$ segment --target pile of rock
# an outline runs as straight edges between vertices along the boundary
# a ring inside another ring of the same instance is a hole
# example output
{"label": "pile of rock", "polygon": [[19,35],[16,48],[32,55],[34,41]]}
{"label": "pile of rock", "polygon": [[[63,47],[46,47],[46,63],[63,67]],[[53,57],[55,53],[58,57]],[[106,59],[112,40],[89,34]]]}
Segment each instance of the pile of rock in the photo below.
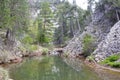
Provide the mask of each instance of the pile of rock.
{"label": "pile of rock", "polygon": [[71,39],[73,40],[70,40],[68,44],[64,49],[64,53],[68,53],[70,56],[75,57],[79,55],[82,55],[84,51],[83,48],[84,45],[83,40],[86,35],[89,35],[93,37],[95,36],[92,34],[91,35],[91,31],[93,31],[93,29],[88,27],[86,27],[86,31],[85,31],[81,34],[77,36],[73,36],[75,37]]}
{"label": "pile of rock", "polygon": [[[83,31],[83,33],[76,36],[71,40],[70,41],[66,47],[64,48],[64,52],[69,54],[70,55],[82,54],[83,52],[83,46],[84,48],[83,42],[83,38],[85,34],[88,34],[92,36],[96,39],[94,42],[94,43],[96,47],[95,51],[91,52],[94,54],[95,58],[96,61],[98,62],[113,54],[116,54],[120,52],[120,22],[119,22],[116,24],[114,23],[118,22],[117,21],[115,17],[115,12],[113,7],[111,3],[106,3],[105,5],[101,5],[99,8],[99,6],[97,7],[92,15],[92,20],[85,29],[85,31]],[[114,16],[109,16],[108,14],[112,13],[110,12],[114,13],[112,15]],[[101,7],[103,8],[101,11]],[[115,24],[115,26],[113,26],[114,24]]]}
{"label": "pile of rock", "polygon": [[95,60],[98,62],[105,59],[107,57],[111,55],[116,54],[120,52],[120,21],[118,22],[111,28],[110,33],[108,33],[108,34],[105,39],[106,40],[104,40],[101,42],[100,43],[98,46],[98,47],[94,52],[93,54],[95,55]]}

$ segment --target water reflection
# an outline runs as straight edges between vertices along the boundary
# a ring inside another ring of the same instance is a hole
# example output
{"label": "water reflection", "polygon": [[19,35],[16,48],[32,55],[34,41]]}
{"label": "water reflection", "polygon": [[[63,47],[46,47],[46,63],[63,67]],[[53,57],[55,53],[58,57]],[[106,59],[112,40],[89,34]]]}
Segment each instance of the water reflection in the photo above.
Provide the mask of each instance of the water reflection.
{"label": "water reflection", "polygon": [[55,66],[52,67],[52,72],[54,73],[58,73],[60,71],[59,68],[58,68]]}
{"label": "water reflection", "polygon": [[98,78],[100,77],[97,77],[97,75],[88,69],[84,67],[84,69],[79,69],[81,70],[77,71],[72,67],[69,66],[58,57],[45,57],[41,60],[37,59],[29,59],[22,63],[23,64],[19,66],[19,65],[16,67],[12,67],[10,70],[11,79],[12,78],[15,80],[102,80]]}

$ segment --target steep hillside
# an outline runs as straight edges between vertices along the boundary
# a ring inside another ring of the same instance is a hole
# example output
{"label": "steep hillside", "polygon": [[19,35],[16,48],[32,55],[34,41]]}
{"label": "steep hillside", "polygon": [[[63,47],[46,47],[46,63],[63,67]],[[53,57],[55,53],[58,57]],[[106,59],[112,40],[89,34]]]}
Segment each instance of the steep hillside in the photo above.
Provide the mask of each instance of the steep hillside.
{"label": "steep hillside", "polygon": [[[117,19],[114,7],[112,5],[114,4],[112,4],[108,2],[109,3],[103,3],[105,4],[100,3],[96,8],[93,14],[92,15],[92,21],[90,23],[85,29],[82,34],[76,35],[73,39],[69,41],[68,45],[65,47],[64,52],[70,56],[75,56],[82,55],[86,57],[92,54],[93,52],[95,56],[95,59],[97,62],[102,60],[111,55],[112,54],[117,53],[119,50],[119,45],[114,39],[117,39],[118,42],[119,38],[117,35],[119,34],[119,30],[118,33],[114,30],[119,28],[116,26],[119,26],[119,21],[113,28],[113,26],[117,21]],[[115,38],[114,37],[113,35],[115,34]],[[103,47],[106,46],[106,48]],[[97,47],[98,45],[98,49]],[[112,41],[114,42],[111,42]]]}
{"label": "steep hillside", "polygon": [[98,47],[93,53],[95,56],[95,60],[98,62],[105,59],[105,58],[114,54],[116,54],[120,52],[120,21],[118,22],[112,27],[110,31],[107,35],[105,39],[106,40],[104,40],[101,42],[100,43],[98,46]]}
{"label": "steep hillside", "polygon": [[23,47],[22,44],[18,41],[17,40],[13,41],[7,40],[5,37],[5,31],[3,30],[1,30],[0,35],[0,64],[3,63],[10,63],[11,61],[16,59],[16,60],[21,58],[24,50],[23,51]]}

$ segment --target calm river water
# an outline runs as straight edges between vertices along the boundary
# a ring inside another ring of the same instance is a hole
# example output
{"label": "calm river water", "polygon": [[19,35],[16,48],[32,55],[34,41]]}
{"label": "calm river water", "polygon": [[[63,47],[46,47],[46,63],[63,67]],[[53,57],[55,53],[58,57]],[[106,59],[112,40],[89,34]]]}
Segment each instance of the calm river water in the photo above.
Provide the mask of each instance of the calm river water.
{"label": "calm river water", "polygon": [[[27,59],[23,62],[19,64],[17,64],[11,67],[10,70],[10,77],[14,80],[120,80],[120,78],[118,76],[114,78],[110,78],[109,75],[106,75],[105,77],[104,73],[97,74],[96,72],[91,70],[91,69],[87,67],[83,64],[81,63],[83,62],[79,62],[72,60],[64,60],[59,57],[45,56],[47,57],[37,58],[33,58]],[[113,74],[112,76],[114,76]]]}

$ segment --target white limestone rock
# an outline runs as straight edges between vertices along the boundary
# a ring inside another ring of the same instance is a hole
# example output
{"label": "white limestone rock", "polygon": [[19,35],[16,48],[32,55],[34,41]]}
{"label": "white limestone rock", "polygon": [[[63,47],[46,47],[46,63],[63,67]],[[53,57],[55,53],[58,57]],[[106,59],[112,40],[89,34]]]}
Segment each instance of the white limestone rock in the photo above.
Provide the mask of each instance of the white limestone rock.
{"label": "white limestone rock", "polygon": [[98,46],[98,48],[92,53],[95,55],[95,59],[97,62],[101,62],[100,61],[105,59],[107,57],[113,54],[116,54],[120,52],[120,21],[118,22],[113,26],[108,34],[105,39],[106,40],[104,40],[101,42],[100,43]]}

